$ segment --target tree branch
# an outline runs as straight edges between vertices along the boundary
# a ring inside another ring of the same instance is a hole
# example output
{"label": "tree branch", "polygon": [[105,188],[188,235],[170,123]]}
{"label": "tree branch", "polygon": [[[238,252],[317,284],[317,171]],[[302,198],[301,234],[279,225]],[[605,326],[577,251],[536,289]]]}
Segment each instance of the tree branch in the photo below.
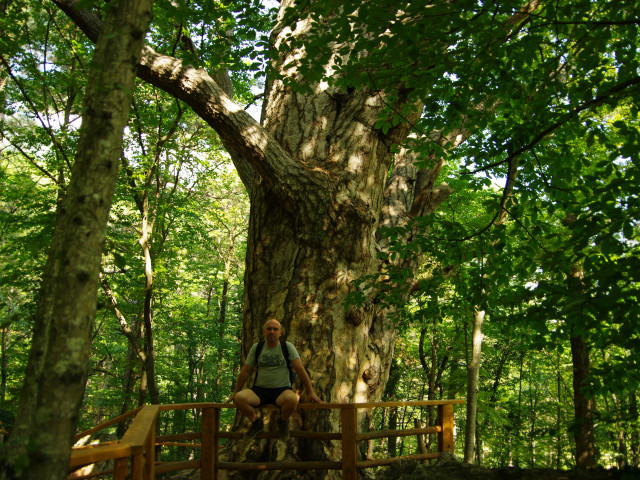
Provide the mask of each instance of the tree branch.
{"label": "tree branch", "polygon": [[[186,103],[217,132],[226,148],[238,154],[231,157],[245,186],[250,190],[255,177],[251,167],[261,175],[263,181],[280,200],[283,205],[292,212],[300,210],[301,204],[297,199],[307,197],[310,191],[326,191],[332,188],[326,173],[310,169],[294,160],[266,130],[247,113],[227,96],[225,92],[205,70],[186,65],[179,59],[158,53],[149,46],[144,46],[137,73],[139,78],[161,89]],[[76,9],[77,0],[53,0],[85,33],[92,41],[96,41],[102,29],[102,22],[96,15],[84,9]]]}

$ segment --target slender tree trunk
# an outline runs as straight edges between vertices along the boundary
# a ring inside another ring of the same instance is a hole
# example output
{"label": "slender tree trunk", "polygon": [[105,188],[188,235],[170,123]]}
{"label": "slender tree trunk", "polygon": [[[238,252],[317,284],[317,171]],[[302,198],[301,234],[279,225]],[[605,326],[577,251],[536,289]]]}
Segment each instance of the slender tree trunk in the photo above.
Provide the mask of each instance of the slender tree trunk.
{"label": "slender tree trunk", "polygon": [[[433,319],[433,332],[430,353],[430,361],[427,365],[426,356],[424,349],[424,345],[428,332],[426,327],[421,328],[419,344],[419,355],[423,369],[428,377],[427,399],[432,400],[436,399],[436,382],[438,370],[438,346],[439,344],[437,332],[437,318]],[[427,410],[428,414],[428,425],[433,425],[435,417],[434,406],[429,406]],[[431,436],[427,435],[426,448],[429,448],[431,444]]]}
{"label": "slender tree trunk", "polygon": [[7,316],[9,320],[6,327],[0,329],[1,334],[0,337],[0,402],[5,402],[8,374],[8,357],[7,353],[9,348],[10,340],[10,318],[12,313],[11,302],[9,305]]}
{"label": "slender tree trunk", "polygon": [[40,294],[32,342],[18,416],[9,441],[9,454],[3,469],[6,474],[15,468],[15,459],[28,457],[28,469],[22,472],[22,478],[38,480],[58,479],[66,477],[71,445],[75,431],[86,380],[91,337],[96,308],[99,269],[108,216],[114,191],[122,145],[122,133],[127,121],[138,60],[151,16],[152,2],[143,0],[122,0],[108,11],[103,34],[99,38],[85,98],[85,110],[77,155],[62,210],[58,212],[56,226]]}
{"label": "slender tree trunk", "polygon": [[514,429],[516,433],[516,437],[515,448],[516,450],[514,466],[519,466],[520,460],[520,444],[522,425],[522,391],[523,371],[525,352],[521,351],[520,355],[519,364],[518,389],[518,407],[516,417],[516,424]]}
{"label": "slender tree trunk", "polygon": [[[612,398],[615,416],[615,423],[617,428],[614,434],[617,447],[616,463],[618,468],[625,468],[628,464],[627,434],[625,431],[625,423],[624,419],[625,413],[624,403],[620,401],[617,395],[613,392]],[[606,405],[608,411],[609,410],[608,405]]]}
{"label": "slender tree trunk", "polygon": [[594,425],[593,415],[595,408],[593,397],[585,390],[588,386],[588,377],[590,369],[589,350],[588,345],[582,335],[572,335],[570,341],[573,366],[573,396],[575,416],[574,437],[576,452],[576,468],[594,468],[596,464]]}
{"label": "slender tree trunk", "polygon": [[[144,342],[144,350],[145,354],[144,361],[144,376],[150,403],[155,404],[160,404],[159,393],[155,373],[155,354],[153,334],[153,311],[154,289],[154,280],[153,263],[150,242],[154,224],[154,216],[150,211],[148,192],[145,188],[142,206],[142,235],[139,242],[143,252],[145,271],[144,306],[143,310]],[[151,172],[156,170],[152,167]],[[153,174],[149,172],[149,177]]]}
{"label": "slender tree trunk", "polygon": [[[576,452],[576,467],[589,469],[596,467],[596,460],[594,422],[595,402],[592,394],[589,390],[590,358],[589,344],[585,333],[577,330],[582,327],[577,324],[581,318],[570,320],[570,340],[573,370],[573,396],[575,417],[574,422],[574,436]],[[571,272],[569,276],[569,285],[572,290],[582,291],[583,268],[579,265],[572,265]]]}
{"label": "slender tree trunk", "polygon": [[561,352],[557,351],[557,368],[556,377],[557,399],[556,422],[557,435],[556,440],[556,463],[555,468],[560,469],[562,464],[561,461],[563,452],[562,447],[563,416],[562,414],[563,398],[561,392],[562,392],[561,363]]}
{"label": "slender tree trunk", "polygon": [[629,394],[629,416],[630,420],[629,424],[631,425],[630,442],[631,466],[635,468],[640,467],[640,420],[638,416],[638,404],[636,391]]}
{"label": "slender tree trunk", "polygon": [[233,262],[233,258],[235,247],[235,242],[236,238],[235,235],[230,235],[230,244],[225,256],[224,261],[225,268],[223,280],[223,286],[219,301],[219,309],[218,322],[220,330],[219,334],[222,339],[224,332],[224,326],[226,319],[226,315],[228,299],[228,293],[231,269]]}
{"label": "slender tree trunk", "polygon": [[[394,430],[397,428],[397,424],[398,414],[397,407],[391,407],[389,410],[389,420],[388,427],[390,430]],[[397,437],[388,437],[388,451],[390,457],[395,457],[397,454]]]}
{"label": "slender tree trunk", "polygon": [[[529,409],[530,415],[529,440],[529,447],[530,455],[529,468],[535,468],[536,464],[536,459],[535,455],[536,451],[536,438],[535,431],[537,423],[537,388],[533,383],[533,372],[530,370],[529,379]],[[533,364],[530,369],[533,370]]]}
{"label": "slender tree trunk", "polygon": [[484,311],[474,310],[473,315],[472,346],[472,352],[470,361],[467,368],[467,383],[466,420],[464,454],[464,462],[470,464],[474,462],[474,452],[476,432],[477,406],[479,387],[479,375],[481,363],[482,329],[485,315]]}
{"label": "slender tree trunk", "polygon": [[[127,359],[122,387],[123,391],[122,400],[122,404],[120,408],[120,413],[121,415],[132,409],[133,405],[133,399],[134,387],[136,379],[136,367],[139,363],[137,354],[133,345],[129,342],[127,352]],[[127,428],[129,422],[120,422],[117,427],[116,432],[117,438],[122,438]]]}

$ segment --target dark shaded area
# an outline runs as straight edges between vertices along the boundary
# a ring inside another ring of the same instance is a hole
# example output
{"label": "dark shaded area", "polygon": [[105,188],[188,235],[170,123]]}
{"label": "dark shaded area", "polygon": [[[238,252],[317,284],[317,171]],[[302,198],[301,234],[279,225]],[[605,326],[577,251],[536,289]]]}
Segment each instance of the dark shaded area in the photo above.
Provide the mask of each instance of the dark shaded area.
{"label": "dark shaded area", "polygon": [[10,432],[15,422],[15,415],[11,411],[4,409],[0,409],[0,442],[4,441],[7,437]]}
{"label": "dark shaded area", "polygon": [[640,479],[640,469],[628,468],[622,470],[597,468],[592,470],[572,471],[545,469],[539,469],[505,468],[493,469],[464,464],[453,461],[449,461],[428,465],[424,465],[418,462],[399,462],[377,473],[375,480],[506,480],[636,480]]}

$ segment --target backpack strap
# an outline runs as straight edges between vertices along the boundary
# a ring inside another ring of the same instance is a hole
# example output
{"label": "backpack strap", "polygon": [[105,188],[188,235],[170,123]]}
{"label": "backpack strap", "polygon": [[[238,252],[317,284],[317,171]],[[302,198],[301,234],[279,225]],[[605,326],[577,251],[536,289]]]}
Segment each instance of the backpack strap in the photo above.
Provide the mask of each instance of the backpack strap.
{"label": "backpack strap", "polygon": [[257,380],[259,365],[258,359],[260,355],[260,353],[265,343],[265,340],[260,340],[257,345],[256,347],[255,354],[254,353],[256,371],[254,379],[254,387]]}
{"label": "backpack strap", "polygon": [[289,360],[289,354],[288,347],[285,340],[281,338],[280,340],[281,348],[287,367],[289,371],[289,377],[291,385],[293,386],[295,375],[293,371],[292,370]]}

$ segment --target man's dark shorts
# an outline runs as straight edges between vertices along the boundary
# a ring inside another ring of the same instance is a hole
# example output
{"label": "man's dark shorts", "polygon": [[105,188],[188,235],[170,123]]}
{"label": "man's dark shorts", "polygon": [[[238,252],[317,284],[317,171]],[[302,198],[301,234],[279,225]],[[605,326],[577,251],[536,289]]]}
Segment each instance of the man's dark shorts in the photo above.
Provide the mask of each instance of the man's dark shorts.
{"label": "man's dark shorts", "polygon": [[276,400],[281,393],[287,390],[293,390],[289,387],[273,388],[267,388],[256,386],[251,387],[251,389],[260,399],[260,406],[262,405],[271,404],[276,405]]}

